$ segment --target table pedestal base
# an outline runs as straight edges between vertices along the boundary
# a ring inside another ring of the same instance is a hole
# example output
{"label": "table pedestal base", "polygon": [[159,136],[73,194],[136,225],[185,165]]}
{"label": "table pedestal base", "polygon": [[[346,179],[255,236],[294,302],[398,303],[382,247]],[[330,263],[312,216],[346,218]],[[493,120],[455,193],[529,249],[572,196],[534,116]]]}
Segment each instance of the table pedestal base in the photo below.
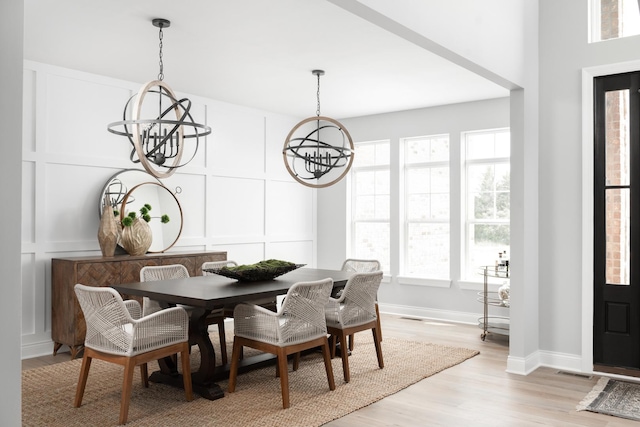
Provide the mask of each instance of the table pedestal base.
{"label": "table pedestal base", "polygon": [[[214,383],[208,384],[196,383],[192,383],[193,391],[208,400],[215,400],[224,397],[224,392],[218,384]],[[149,377],[150,381],[167,385],[182,389],[184,388],[183,379],[181,374],[166,374],[160,371],[155,371]]]}

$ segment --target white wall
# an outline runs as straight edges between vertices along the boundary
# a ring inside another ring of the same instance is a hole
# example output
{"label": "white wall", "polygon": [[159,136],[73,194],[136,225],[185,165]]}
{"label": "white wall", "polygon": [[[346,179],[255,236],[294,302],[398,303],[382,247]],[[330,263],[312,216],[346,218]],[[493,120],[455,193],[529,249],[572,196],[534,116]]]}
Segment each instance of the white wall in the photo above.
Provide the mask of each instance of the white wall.
{"label": "white wall", "polygon": [[21,297],[20,276],[20,230],[19,226],[21,219],[21,180],[22,96],[23,16],[23,0],[5,0],[0,3],[0,74],[0,126],[3,130],[2,155],[0,159],[0,195],[5,204],[0,213],[0,263],[2,295],[0,299],[0,341],[3,346],[0,373],[3,385],[0,389],[0,426],[16,426],[21,424],[21,378],[20,355],[20,305]]}
{"label": "white wall", "polygon": [[[443,134],[449,134],[451,150],[451,188],[459,187],[461,132],[510,127],[510,98],[491,100],[474,102],[348,119],[341,121],[357,142],[387,140],[391,141],[391,189],[399,188],[399,175],[398,146],[402,138]],[[479,275],[475,281],[465,283],[460,280],[458,257],[452,257],[452,284],[444,289],[440,283],[409,284],[399,278],[397,258],[400,249],[392,245],[392,267],[390,281],[380,288],[379,299],[383,311],[475,323],[482,312],[482,306],[476,300],[482,279]],[[350,257],[346,242],[348,238],[347,198],[349,181],[343,180],[336,185],[318,191],[318,266],[328,268],[338,268],[344,259]],[[451,220],[452,248],[459,247],[455,243],[461,239],[457,225],[461,220],[459,213],[461,201],[453,198]],[[400,223],[397,194],[392,194],[391,205],[391,230],[393,245],[397,240]]]}
{"label": "white wall", "polygon": [[[52,350],[50,334],[50,260],[55,257],[100,255],[97,239],[98,218],[97,211],[101,191],[109,178],[122,169],[142,167],[129,162],[130,145],[127,139],[107,132],[107,123],[120,120],[125,103],[141,84],[26,61],[24,65],[24,99],[25,107],[22,161],[23,190],[22,243],[22,357],[50,354]],[[191,112],[195,120],[208,123],[214,131],[201,146],[195,159],[162,182],[173,191],[179,186],[183,191],[176,195],[181,205],[184,218],[182,235],[170,252],[225,250],[229,258],[241,263],[250,263],[269,258],[279,258],[312,266],[316,264],[315,219],[316,190],[300,185],[288,176],[282,158],[282,147],[286,136],[298,119],[220,102],[187,94],[193,103]]]}

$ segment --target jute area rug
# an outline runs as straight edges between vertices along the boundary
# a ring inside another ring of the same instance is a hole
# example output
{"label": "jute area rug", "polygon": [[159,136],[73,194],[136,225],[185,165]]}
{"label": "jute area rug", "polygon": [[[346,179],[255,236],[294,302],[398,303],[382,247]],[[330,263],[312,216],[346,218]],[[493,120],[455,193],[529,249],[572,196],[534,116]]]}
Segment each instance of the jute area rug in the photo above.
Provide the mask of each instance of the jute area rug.
{"label": "jute area rug", "polygon": [[[382,344],[385,367],[379,370],[372,340],[365,333],[356,335],[356,344],[350,359],[351,381],[345,384],[340,358],[332,359],[336,388],[333,392],[329,390],[321,353],[310,354],[301,358],[299,370],[289,374],[291,407],[283,410],[279,380],[275,375],[275,365],[239,375],[236,391],[230,394],[226,392],[227,380],[218,382],[225,392],[225,397],[214,401],[207,400],[194,393],[194,401],[186,402],[183,390],[153,383],[146,390],[142,385],[137,368],[134,381],[127,426],[288,426],[320,426],[395,393],[414,383],[462,362],[479,353],[475,350],[399,340],[385,337]],[[123,371],[121,367],[97,360],[93,360],[81,408],[72,408],[81,361],[77,359],[22,372],[22,426],[106,426],[117,425],[121,393]],[[197,368],[197,351],[195,347],[192,356],[192,370]],[[157,369],[155,362],[149,365],[149,373]]]}
{"label": "jute area rug", "polygon": [[598,382],[591,391],[578,406],[576,410],[583,410],[615,416],[628,419],[640,421],[640,383],[635,383],[615,380],[603,377]]}

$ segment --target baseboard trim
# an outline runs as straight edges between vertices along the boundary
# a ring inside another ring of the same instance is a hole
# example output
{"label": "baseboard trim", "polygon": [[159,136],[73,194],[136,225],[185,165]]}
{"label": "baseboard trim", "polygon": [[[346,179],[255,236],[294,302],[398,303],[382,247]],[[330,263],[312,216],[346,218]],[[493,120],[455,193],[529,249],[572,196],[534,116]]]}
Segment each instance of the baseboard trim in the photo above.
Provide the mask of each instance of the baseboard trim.
{"label": "baseboard trim", "polygon": [[[43,341],[45,342],[40,342],[28,344],[23,344],[21,347],[21,359],[26,359],[48,355],[52,355],[54,345],[53,341]],[[63,346],[58,353],[67,351],[70,349],[66,346]]]}
{"label": "baseboard trim", "polygon": [[[521,375],[527,375],[534,371],[540,367],[546,367],[574,373],[591,374],[582,370],[582,357],[578,355],[555,352],[537,350],[525,357],[520,357],[508,356],[506,372]],[[419,307],[380,303],[379,310],[383,313],[415,318],[456,323],[477,325],[480,314],[464,312],[458,312]]]}
{"label": "baseboard trim", "polygon": [[541,366],[540,361],[539,352],[537,351],[532,353],[526,357],[522,358],[509,355],[507,359],[507,367],[506,372],[509,373],[526,376]]}
{"label": "baseboard trim", "polygon": [[479,314],[464,312],[459,312],[420,307],[399,305],[391,304],[379,303],[380,312],[390,314],[408,317],[413,317],[417,318],[451,322],[455,323],[472,324],[478,324],[478,320]]}

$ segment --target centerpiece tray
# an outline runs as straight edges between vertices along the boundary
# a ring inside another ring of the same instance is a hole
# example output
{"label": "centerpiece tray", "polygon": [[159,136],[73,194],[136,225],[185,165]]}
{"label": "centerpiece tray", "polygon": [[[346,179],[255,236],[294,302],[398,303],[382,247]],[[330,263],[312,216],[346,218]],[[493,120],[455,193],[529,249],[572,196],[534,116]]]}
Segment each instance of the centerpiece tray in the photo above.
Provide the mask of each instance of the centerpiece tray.
{"label": "centerpiece tray", "polygon": [[241,265],[230,267],[225,266],[219,269],[204,269],[204,271],[220,275],[226,277],[238,280],[240,282],[253,282],[271,280],[277,277],[301,267],[307,264],[297,264],[285,261],[271,259],[259,262],[255,264]]}

